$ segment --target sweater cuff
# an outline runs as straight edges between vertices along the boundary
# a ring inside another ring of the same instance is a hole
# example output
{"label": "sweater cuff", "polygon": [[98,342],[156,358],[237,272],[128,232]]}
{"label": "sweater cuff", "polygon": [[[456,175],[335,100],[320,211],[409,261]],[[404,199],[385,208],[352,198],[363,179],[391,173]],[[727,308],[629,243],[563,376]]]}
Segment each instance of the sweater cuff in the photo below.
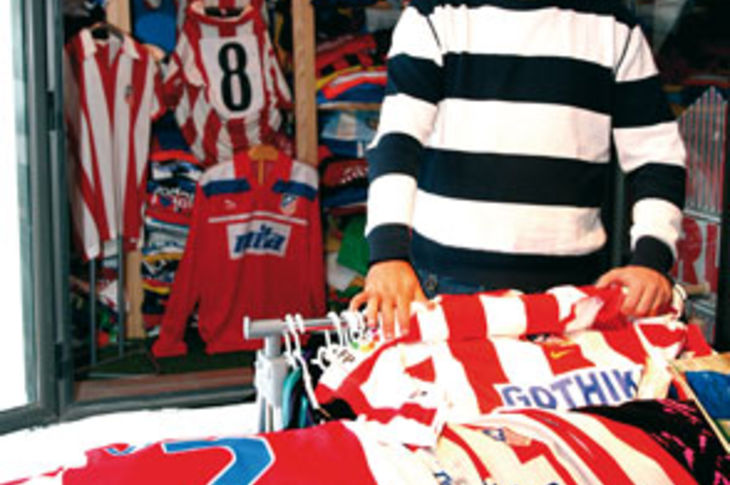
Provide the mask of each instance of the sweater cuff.
{"label": "sweater cuff", "polygon": [[665,275],[669,272],[673,263],[673,255],[671,249],[663,242],[651,236],[643,236],[637,240],[630,263],[632,265],[642,266],[651,268]]}
{"label": "sweater cuff", "polygon": [[410,231],[407,225],[400,224],[386,224],[375,227],[368,235],[367,238],[369,246],[369,265],[388,260],[410,260]]}

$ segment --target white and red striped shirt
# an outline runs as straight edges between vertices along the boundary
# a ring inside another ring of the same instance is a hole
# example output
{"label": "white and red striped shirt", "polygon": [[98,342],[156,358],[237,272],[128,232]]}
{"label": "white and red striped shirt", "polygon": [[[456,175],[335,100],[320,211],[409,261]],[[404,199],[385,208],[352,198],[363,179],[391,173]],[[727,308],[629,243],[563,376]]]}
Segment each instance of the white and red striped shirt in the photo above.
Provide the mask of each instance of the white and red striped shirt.
{"label": "white and red striped shirt", "polygon": [[64,53],[65,116],[69,140],[71,195],[74,232],[86,258],[94,258],[104,253],[104,244],[122,236],[127,245],[136,245],[142,223],[141,211],[145,194],[144,185],[145,171],[150,142],[151,121],[164,112],[161,83],[157,64],[147,51],[129,36],[117,37],[113,35],[103,40],[95,40],[89,30],[83,29],[67,43]]}
{"label": "white and red striped shirt", "polygon": [[[447,425],[438,440],[434,455],[439,462],[446,464],[442,477],[452,479],[454,483],[472,483],[497,484],[501,483],[546,485],[551,484],[695,484],[693,477],[666,451],[639,428],[589,414],[532,409],[491,413],[465,425]],[[465,464],[460,468],[468,473],[457,475],[459,469],[451,464],[457,461]],[[464,477],[463,482],[454,479]]]}
{"label": "white and red striped shirt", "polygon": [[[647,359],[663,362],[691,350],[698,355],[710,352],[709,347],[694,344],[693,330],[676,320],[680,309],[662,316],[630,322],[619,313],[622,297],[620,288],[601,289],[565,286],[540,294],[504,294],[446,295],[437,299],[435,308],[415,312],[410,323],[410,331],[406,336],[382,345],[370,353],[352,348],[343,348],[333,354],[315,392],[321,404],[343,399],[358,414],[396,432],[406,443],[430,445],[444,421],[467,421],[500,408],[570,409],[587,405],[616,404],[636,398]],[[530,341],[524,335],[551,335]]]}
{"label": "white and red striped shirt", "polygon": [[234,153],[255,144],[268,141],[279,127],[282,119],[278,108],[290,104],[291,95],[277,62],[264,22],[258,9],[250,5],[237,17],[216,17],[205,15],[202,2],[194,2],[189,6],[165,82],[166,100],[175,110],[176,118],[186,140],[197,157],[208,164],[231,160]]}

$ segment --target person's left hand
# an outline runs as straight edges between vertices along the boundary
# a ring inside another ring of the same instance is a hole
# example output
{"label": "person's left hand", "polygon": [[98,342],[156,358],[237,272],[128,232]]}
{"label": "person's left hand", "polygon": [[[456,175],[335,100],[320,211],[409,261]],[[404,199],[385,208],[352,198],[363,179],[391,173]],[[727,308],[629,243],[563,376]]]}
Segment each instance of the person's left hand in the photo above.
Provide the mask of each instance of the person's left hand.
{"label": "person's left hand", "polygon": [[672,295],[672,290],[670,282],[667,277],[655,270],[647,267],[631,265],[610,270],[599,278],[596,284],[597,288],[604,288],[612,284],[619,284],[627,290],[621,310],[625,315],[639,317],[656,315],[660,309],[670,302]]}

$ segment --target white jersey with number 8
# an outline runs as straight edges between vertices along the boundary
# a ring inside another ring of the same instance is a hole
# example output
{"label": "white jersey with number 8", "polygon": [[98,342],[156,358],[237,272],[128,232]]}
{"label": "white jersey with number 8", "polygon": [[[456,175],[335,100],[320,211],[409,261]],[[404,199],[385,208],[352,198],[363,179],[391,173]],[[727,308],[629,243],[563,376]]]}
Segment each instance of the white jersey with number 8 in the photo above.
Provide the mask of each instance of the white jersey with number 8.
{"label": "white jersey with number 8", "polygon": [[279,67],[260,11],[254,6],[245,9],[240,15],[233,17],[218,17],[206,15],[201,2],[193,2],[188,10],[165,81],[166,100],[175,110],[176,118],[184,136],[196,156],[208,164],[232,159],[234,153],[255,144],[267,141],[279,127],[281,120],[279,108],[290,103],[291,95]]}

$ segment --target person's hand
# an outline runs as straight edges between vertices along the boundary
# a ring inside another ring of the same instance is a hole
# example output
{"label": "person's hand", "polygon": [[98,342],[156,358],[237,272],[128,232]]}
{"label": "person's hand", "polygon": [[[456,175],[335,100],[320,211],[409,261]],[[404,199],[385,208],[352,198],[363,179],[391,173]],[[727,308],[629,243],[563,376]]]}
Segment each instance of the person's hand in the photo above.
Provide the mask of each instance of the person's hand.
{"label": "person's hand", "polygon": [[376,263],[369,269],[363,291],[354,296],[350,302],[349,309],[354,312],[366,303],[365,315],[368,326],[377,327],[377,316],[380,311],[382,318],[382,330],[385,338],[390,339],[394,337],[395,315],[403,335],[407,332],[410,315],[410,306],[413,301],[427,301],[416,275],[411,265],[407,261],[394,260]]}
{"label": "person's hand", "polygon": [[627,266],[611,270],[600,277],[595,285],[599,288],[604,288],[612,284],[619,284],[627,290],[621,310],[625,315],[639,317],[656,315],[662,308],[670,302],[672,295],[672,289],[669,280],[659,272],[650,268],[641,266]]}

